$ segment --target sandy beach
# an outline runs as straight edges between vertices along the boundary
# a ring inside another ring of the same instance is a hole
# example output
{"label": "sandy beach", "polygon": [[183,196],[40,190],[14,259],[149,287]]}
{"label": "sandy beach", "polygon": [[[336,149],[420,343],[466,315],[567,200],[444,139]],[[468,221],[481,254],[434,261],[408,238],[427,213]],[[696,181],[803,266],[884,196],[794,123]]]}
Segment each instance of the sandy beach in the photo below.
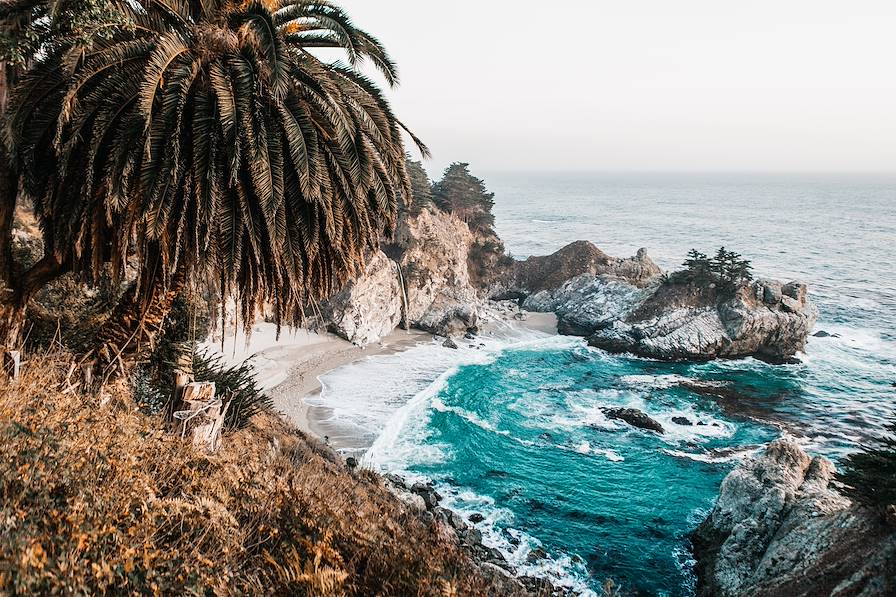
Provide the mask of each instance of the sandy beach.
{"label": "sandy beach", "polygon": [[[327,407],[310,405],[306,399],[320,392],[321,388],[320,376],[340,367],[368,357],[404,351],[420,343],[433,341],[433,334],[414,330],[396,330],[379,342],[362,347],[353,344],[333,334],[299,329],[295,330],[283,329],[279,338],[276,337],[276,325],[268,323],[259,323],[254,326],[248,341],[244,333],[240,331],[225,338],[224,344],[208,342],[203,346],[220,354],[229,365],[252,359],[260,386],[269,393],[278,412],[302,431],[320,438],[328,438],[333,446],[342,450],[360,449],[363,445],[345,427],[331,421],[331,412]],[[556,317],[550,313],[522,313],[518,320],[509,309],[491,311],[484,320],[483,332],[494,331],[499,321],[551,334],[556,332]]]}

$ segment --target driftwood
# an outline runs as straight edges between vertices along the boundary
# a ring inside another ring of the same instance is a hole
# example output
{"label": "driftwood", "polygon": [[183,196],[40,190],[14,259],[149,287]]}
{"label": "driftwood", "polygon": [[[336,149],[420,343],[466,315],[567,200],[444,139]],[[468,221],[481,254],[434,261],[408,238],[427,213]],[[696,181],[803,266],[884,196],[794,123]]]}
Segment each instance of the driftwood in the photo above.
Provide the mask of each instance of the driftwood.
{"label": "driftwood", "polygon": [[186,437],[187,433],[191,432],[194,447],[203,449],[210,453],[215,452],[220,445],[220,440],[229,403],[225,404],[221,399],[215,397],[216,388],[214,382],[191,382],[185,384],[182,389],[181,397],[186,409],[174,412],[174,418],[183,422],[182,437]]}

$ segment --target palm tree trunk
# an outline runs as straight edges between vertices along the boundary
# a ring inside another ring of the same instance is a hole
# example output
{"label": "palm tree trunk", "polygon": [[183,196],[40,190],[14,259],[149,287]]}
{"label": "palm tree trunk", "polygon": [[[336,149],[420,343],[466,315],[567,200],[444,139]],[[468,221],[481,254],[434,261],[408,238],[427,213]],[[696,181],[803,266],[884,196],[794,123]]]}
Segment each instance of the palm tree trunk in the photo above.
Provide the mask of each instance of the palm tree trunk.
{"label": "palm tree trunk", "polygon": [[117,371],[122,372],[125,363],[132,363],[145,357],[152,351],[156,337],[162,328],[176,298],[185,287],[186,279],[184,272],[180,271],[174,277],[169,286],[163,288],[151,283],[132,284],[119,302],[97,338],[99,362],[104,378],[113,374]]}

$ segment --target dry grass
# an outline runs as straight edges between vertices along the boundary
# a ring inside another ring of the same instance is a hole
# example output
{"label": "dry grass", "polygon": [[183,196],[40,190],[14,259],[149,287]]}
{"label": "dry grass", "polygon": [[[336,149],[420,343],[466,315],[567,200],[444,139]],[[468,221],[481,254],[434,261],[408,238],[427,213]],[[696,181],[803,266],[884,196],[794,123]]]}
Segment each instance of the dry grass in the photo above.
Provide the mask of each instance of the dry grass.
{"label": "dry grass", "polygon": [[220,452],[210,457],[196,452],[175,434],[162,430],[160,420],[138,412],[125,385],[107,389],[105,399],[63,391],[69,357],[58,355],[27,361],[23,378],[17,385],[0,384],[0,593],[58,593],[81,594],[116,593],[359,595],[452,595],[507,594],[509,588],[502,579],[486,580],[441,527],[428,527],[384,489],[376,474],[352,475],[332,453],[270,415],[257,415],[248,428],[228,435]]}

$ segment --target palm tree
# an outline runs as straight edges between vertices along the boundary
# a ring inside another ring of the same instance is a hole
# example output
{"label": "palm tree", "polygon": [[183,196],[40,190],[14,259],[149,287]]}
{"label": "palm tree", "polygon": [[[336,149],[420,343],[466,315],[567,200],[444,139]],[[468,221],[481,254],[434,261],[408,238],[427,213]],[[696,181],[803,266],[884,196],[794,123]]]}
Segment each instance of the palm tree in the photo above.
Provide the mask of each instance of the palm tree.
{"label": "palm tree", "polygon": [[[120,18],[93,22],[87,46],[70,36],[47,44],[40,59],[16,88],[7,118],[14,162],[24,174],[24,188],[32,196],[46,236],[47,253],[90,282],[106,270],[117,280],[124,280],[127,267],[136,267],[137,279],[101,336],[107,362],[129,347],[145,347],[162,322],[174,296],[191,279],[212,278],[223,297],[234,296],[247,329],[262,303],[270,303],[277,324],[299,325],[308,305],[333,291],[363,266],[366,251],[392,230],[400,195],[410,193],[400,124],[378,86],[359,71],[362,61],[369,61],[391,86],[397,82],[397,69],[378,40],[354,26],[346,13],[326,0],[114,0]],[[327,61],[314,53],[318,48],[340,49],[347,62]],[[411,135],[424,154],[427,149]]]}

